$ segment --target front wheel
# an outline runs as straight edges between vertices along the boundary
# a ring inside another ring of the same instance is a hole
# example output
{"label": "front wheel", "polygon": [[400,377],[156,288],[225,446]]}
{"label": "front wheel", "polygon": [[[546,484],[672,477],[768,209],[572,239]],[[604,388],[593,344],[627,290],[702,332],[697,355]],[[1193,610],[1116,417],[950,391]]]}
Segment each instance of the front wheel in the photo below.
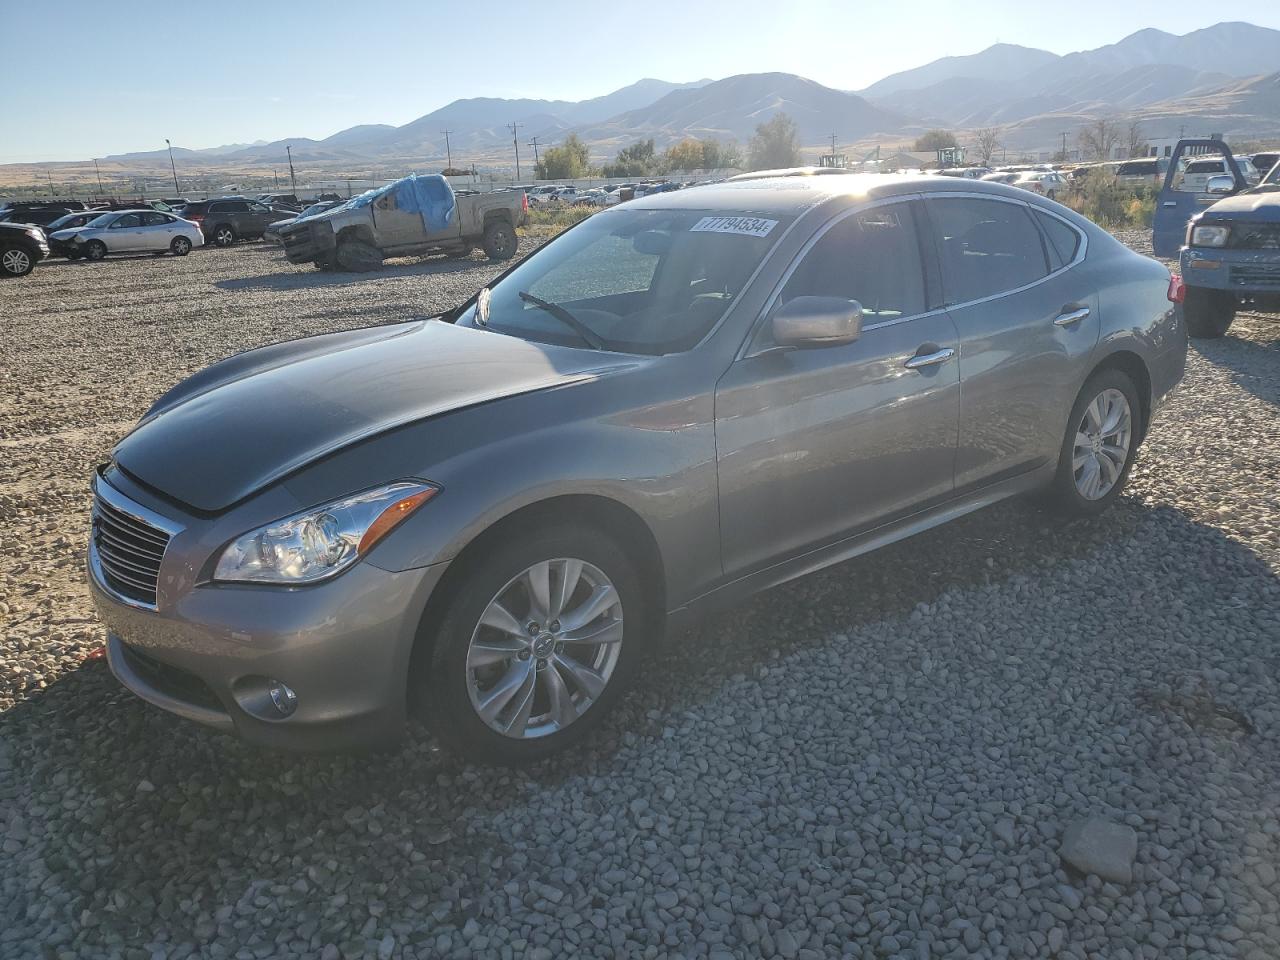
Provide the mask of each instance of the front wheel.
{"label": "front wheel", "polygon": [[84,255],[88,260],[95,261],[100,261],[105,258],[107,251],[105,244],[99,240],[91,240],[85,246]]}
{"label": "front wheel", "polygon": [[383,255],[380,249],[363,241],[352,239],[340,241],[336,251],[336,259],[339,266],[344,270],[357,272],[366,272],[380,269],[383,265]]}
{"label": "front wheel", "polygon": [[468,565],[464,581],[455,586],[435,634],[419,641],[432,644],[429,655],[418,656],[414,686],[430,727],[445,745],[463,757],[501,764],[532,762],[569,747],[598,727],[626,686],[640,652],[645,611],[639,576],[628,556],[612,540],[590,528],[562,525],[514,536],[510,542],[493,547]]}
{"label": "front wheel", "polygon": [[171,241],[170,250],[174,255],[179,257],[186,256],[190,251],[192,247],[191,241],[186,236],[177,236]]}
{"label": "front wheel", "polygon": [[1193,337],[1205,339],[1217,339],[1225,335],[1233,322],[1236,314],[1237,302],[1233,294],[1227,291],[1187,286],[1185,290],[1185,298],[1181,308],[1188,334]]}
{"label": "front wheel", "polygon": [[1127,375],[1117,369],[1105,369],[1094,374],[1085,384],[1073,405],[1062,446],[1057,470],[1049,492],[1050,505],[1067,516],[1090,517],[1102,513],[1118,498],[1127,481],[1141,434],[1141,411],[1135,386]]}
{"label": "front wheel", "polygon": [[7,277],[22,277],[28,275],[34,269],[35,259],[28,250],[19,245],[0,247],[0,275]]}
{"label": "front wheel", "polygon": [[485,253],[491,260],[507,260],[515,255],[518,244],[518,240],[514,228],[505,221],[494,221],[485,227],[482,239],[482,245]]}

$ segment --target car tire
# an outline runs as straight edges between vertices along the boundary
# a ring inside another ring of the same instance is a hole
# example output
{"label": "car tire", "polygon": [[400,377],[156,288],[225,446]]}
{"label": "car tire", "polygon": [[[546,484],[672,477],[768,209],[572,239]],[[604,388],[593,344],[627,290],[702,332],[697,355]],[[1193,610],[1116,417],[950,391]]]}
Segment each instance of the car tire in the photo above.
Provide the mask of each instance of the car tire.
{"label": "car tire", "polygon": [[1218,339],[1226,334],[1235,318],[1237,303],[1235,296],[1228,291],[1224,291],[1188,286],[1185,290],[1185,296],[1181,309],[1188,333],[1192,337],[1203,339]]}
{"label": "car tire", "polygon": [[[1062,444],[1056,473],[1047,494],[1048,506],[1068,517],[1094,517],[1108,509],[1120,495],[1126,485],[1143,432],[1142,409],[1134,383],[1130,377],[1118,369],[1108,368],[1097,372],[1085,383],[1073,404]],[[1099,478],[1096,488],[1091,481],[1093,477]]]}
{"label": "car tire", "polygon": [[482,244],[485,254],[492,260],[509,260],[515,255],[518,245],[518,239],[513,226],[505,220],[495,220],[486,226],[483,233]]}
{"label": "car tire", "polygon": [[0,245],[0,276],[11,278],[17,278],[26,276],[31,273],[35,266],[36,260],[30,250],[19,244]]}
{"label": "car tire", "polygon": [[221,247],[229,247],[236,243],[238,237],[234,228],[228,224],[218,224],[213,231],[213,240],[215,245]]}
{"label": "car tire", "polygon": [[72,261],[81,259],[82,255],[79,251],[68,251],[62,254],[68,260],[72,260]]}
{"label": "car tire", "polygon": [[336,251],[336,262],[342,269],[355,272],[366,272],[380,269],[383,264],[383,254],[378,248],[361,240],[349,239],[340,242]]}
{"label": "car tire", "polygon": [[323,272],[331,272],[337,268],[331,257],[320,257],[313,260],[313,264],[316,269]]}
{"label": "car tire", "polygon": [[170,250],[173,255],[180,257],[186,256],[190,252],[192,245],[190,240],[184,236],[177,236],[170,242]]}
{"label": "car tire", "polygon": [[91,261],[100,261],[105,258],[107,251],[106,245],[102,241],[94,239],[85,244],[84,251],[85,258]]}
{"label": "car tire", "polygon": [[1056,201],[1056,191],[1051,190],[1046,194],[1047,198],[1051,201]]}
{"label": "car tire", "polygon": [[[411,698],[443,746],[465,759],[505,765],[532,763],[576,744],[598,728],[627,687],[642,652],[644,627],[648,619],[639,573],[625,551],[612,539],[590,527],[570,523],[524,530],[466,560],[439,620],[424,621],[423,650],[416,656]],[[546,598],[555,598],[570,575],[565,572],[579,564],[573,588],[558,612],[554,600],[544,608],[535,606],[529,573],[546,565]],[[608,587],[614,601],[591,616],[591,599]],[[578,643],[564,639],[571,629],[578,637],[592,633],[608,642]],[[505,621],[493,607],[500,603],[514,635],[490,625]],[[586,619],[575,628],[554,618],[569,615]],[[499,702],[506,686],[509,698]]]}

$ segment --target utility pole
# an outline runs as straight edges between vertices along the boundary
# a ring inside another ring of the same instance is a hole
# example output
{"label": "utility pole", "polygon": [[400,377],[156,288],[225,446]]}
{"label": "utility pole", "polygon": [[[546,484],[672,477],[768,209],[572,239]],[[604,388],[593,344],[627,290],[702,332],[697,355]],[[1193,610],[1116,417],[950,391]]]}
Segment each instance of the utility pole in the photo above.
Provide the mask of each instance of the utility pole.
{"label": "utility pole", "polygon": [[100,196],[104,191],[97,159],[94,159],[95,172],[99,188]]}
{"label": "utility pole", "polygon": [[286,148],[290,172],[292,192],[296,195],[296,179],[292,162],[291,151],[291,145],[286,144]]}
{"label": "utility pole", "polygon": [[172,148],[170,140],[166,137],[166,143],[168,148],[172,171],[175,191],[175,196],[180,196],[181,193],[176,172],[176,167],[173,156]]}
{"label": "utility pole", "polygon": [[447,168],[452,170],[451,149],[450,141],[449,137],[451,132],[447,129],[442,131],[446,141],[447,163]]}
{"label": "utility pole", "polygon": [[51,175],[50,171],[46,168],[46,174],[49,184],[50,192],[50,196],[52,197],[56,196],[54,186]]}
{"label": "utility pole", "polygon": [[515,152],[516,172],[516,179],[518,182],[521,178],[518,144],[518,129],[524,125],[517,122],[513,122],[507,125],[513,135],[513,143]]}
{"label": "utility pole", "polygon": [[1067,132],[1063,131],[1061,135],[1062,140],[1061,155],[1064,162],[1067,158],[1067,150],[1066,146]]}
{"label": "utility pole", "polygon": [[833,131],[831,135],[831,154],[833,159],[837,152],[837,137],[835,132]]}
{"label": "utility pole", "polygon": [[533,148],[535,155],[535,164],[540,163],[538,149],[540,137],[535,136],[529,141],[529,145]]}

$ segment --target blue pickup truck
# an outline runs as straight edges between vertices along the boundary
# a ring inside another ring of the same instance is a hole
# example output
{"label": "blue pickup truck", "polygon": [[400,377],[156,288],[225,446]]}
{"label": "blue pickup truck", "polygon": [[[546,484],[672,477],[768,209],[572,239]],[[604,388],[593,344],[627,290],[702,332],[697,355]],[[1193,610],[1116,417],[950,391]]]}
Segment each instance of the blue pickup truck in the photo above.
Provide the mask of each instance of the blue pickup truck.
{"label": "blue pickup truck", "polygon": [[[1156,255],[1167,259],[1178,258],[1185,291],[1183,313],[1190,336],[1215,339],[1226,334],[1242,302],[1265,311],[1280,309],[1280,163],[1271,169],[1258,185],[1250,187],[1244,173],[1227,146],[1220,140],[1180,140],[1175,149],[1156,206],[1153,228],[1153,245]],[[1223,172],[1203,178],[1186,172],[1210,165]]]}

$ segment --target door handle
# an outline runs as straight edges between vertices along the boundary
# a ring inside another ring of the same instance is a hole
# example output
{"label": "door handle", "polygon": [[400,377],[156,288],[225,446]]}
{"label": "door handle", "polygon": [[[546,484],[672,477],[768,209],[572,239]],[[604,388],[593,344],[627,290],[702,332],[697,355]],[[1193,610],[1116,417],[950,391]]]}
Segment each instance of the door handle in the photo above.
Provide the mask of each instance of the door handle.
{"label": "door handle", "polygon": [[914,355],[905,361],[904,366],[908,369],[915,370],[943,363],[951,359],[955,354],[955,350],[951,348],[944,348],[931,353]]}
{"label": "door handle", "polygon": [[1162,204],[1163,207],[1168,208],[1172,208],[1177,206],[1177,201],[1164,201]]}
{"label": "door handle", "polygon": [[1090,316],[1090,308],[1086,306],[1077,308],[1066,310],[1054,318],[1053,323],[1060,327],[1065,327],[1073,325]]}

